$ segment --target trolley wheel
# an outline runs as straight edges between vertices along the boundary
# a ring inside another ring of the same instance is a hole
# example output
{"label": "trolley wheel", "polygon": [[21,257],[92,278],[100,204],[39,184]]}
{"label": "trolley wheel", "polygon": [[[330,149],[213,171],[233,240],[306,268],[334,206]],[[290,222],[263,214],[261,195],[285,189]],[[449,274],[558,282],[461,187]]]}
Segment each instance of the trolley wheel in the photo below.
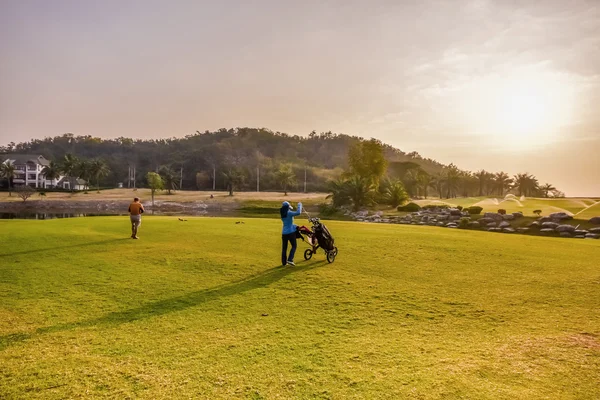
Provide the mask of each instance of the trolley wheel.
{"label": "trolley wheel", "polygon": [[304,259],[306,260],[310,260],[312,257],[313,253],[311,249],[307,249],[306,251],[305,249],[304,255]]}
{"label": "trolley wheel", "polygon": [[338,248],[336,247],[334,247],[334,255],[337,256],[338,252]]}
{"label": "trolley wheel", "polygon": [[326,255],[327,256],[327,260],[329,263],[333,263],[335,259],[336,255],[336,252],[334,251],[328,251]]}

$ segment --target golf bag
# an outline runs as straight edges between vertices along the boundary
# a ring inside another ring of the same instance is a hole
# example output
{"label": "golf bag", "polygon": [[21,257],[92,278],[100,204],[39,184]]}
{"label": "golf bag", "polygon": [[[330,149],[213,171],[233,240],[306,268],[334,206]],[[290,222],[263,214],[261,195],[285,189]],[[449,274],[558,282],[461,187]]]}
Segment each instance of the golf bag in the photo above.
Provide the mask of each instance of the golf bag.
{"label": "golf bag", "polygon": [[297,228],[297,236],[304,240],[304,236],[306,236],[312,248],[308,249],[304,252],[304,259],[309,260],[319,247],[326,253],[328,263],[331,263],[335,260],[338,250],[335,244],[334,238],[326,226],[320,222],[320,218],[308,218],[312,225],[310,229],[304,226]]}

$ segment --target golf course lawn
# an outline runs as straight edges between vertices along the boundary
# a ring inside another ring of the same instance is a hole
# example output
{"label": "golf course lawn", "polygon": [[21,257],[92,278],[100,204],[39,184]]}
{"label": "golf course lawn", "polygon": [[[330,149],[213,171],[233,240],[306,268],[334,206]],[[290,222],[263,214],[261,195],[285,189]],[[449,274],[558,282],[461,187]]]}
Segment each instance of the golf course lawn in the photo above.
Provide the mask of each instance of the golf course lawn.
{"label": "golf course lawn", "polygon": [[322,251],[306,262],[301,255],[307,247],[300,242],[296,267],[280,267],[280,222],[276,219],[239,219],[158,217],[146,216],[140,229],[140,240],[130,240],[127,217],[93,217],[39,221],[0,220],[0,399],[118,398],[295,399],[463,398],[492,399],[600,399],[600,240],[581,240],[500,234],[416,226],[328,222],[340,252],[334,263],[328,264]]}

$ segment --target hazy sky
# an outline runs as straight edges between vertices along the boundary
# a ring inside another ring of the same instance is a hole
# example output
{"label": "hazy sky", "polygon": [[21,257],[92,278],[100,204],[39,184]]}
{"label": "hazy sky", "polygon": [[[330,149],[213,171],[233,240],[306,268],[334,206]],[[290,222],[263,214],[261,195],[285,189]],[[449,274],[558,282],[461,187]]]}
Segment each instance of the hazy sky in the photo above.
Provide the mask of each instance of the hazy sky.
{"label": "hazy sky", "polygon": [[120,136],[146,138],[179,136],[224,127],[266,127],[276,131],[305,135],[314,129],[377,138],[408,152],[415,150],[428,157],[466,169],[534,173],[542,183],[549,181],[571,195],[600,195],[600,0],[463,0],[323,1],[79,0],[0,0],[0,145],[71,132],[109,138]]}

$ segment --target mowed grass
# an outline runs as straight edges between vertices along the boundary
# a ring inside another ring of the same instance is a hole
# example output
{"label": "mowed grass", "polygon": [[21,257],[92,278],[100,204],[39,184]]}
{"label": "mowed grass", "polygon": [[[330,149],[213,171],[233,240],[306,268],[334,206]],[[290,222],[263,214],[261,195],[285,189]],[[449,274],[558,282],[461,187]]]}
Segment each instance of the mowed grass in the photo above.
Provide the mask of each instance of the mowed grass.
{"label": "mowed grass", "polygon": [[0,221],[0,399],[119,398],[293,399],[464,398],[493,399],[600,398],[600,241],[518,236],[414,226],[328,222],[340,251],[335,263],[327,265],[323,252],[304,262],[299,250],[297,267],[279,266],[280,222],[274,219],[246,219],[208,218],[144,217],[139,241],[128,239],[128,220],[120,216],[39,221],[15,220]]}
{"label": "mowed grass", "polygon": [[500,209],[504,209],[508,212],[516,212],[521,211],[525,215],[532,216],[534,210],[540,210],[542,215],[547,215],[557,212],[566,212],[570,214],[575,215],[580,219],[588,219],[594,216],[600,216],[600,200],[589,198],[537,198],[521,197],[510,195],[503,198],[483,197],[476,197],[449,199],[425,199],[414,201],[421,206],[430,205],[445,204],[447,205],[468,207],[473,205],[482,207],[484,212],[496,212]]}
{"label": "mowed grass", "polygon": [[577,213],[576,216],[579,219],[591,219],[591,218],[600,216],[600,201],[597,202],[592,204]]}

